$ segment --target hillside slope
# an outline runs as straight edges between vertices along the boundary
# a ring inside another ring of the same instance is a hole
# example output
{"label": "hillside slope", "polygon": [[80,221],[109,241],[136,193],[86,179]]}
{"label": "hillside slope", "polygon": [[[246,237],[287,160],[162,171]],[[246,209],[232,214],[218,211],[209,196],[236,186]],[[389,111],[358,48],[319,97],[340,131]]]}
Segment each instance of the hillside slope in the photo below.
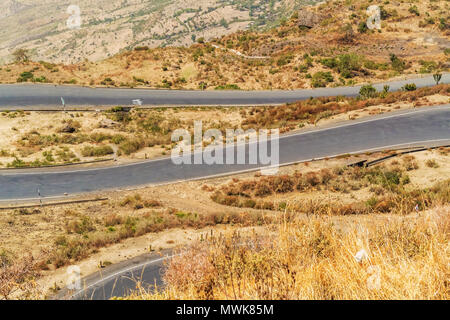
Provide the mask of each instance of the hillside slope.
{"label": "hillside slope", "polygon": [[[131,48],[137,45],[146,45],[152,47],[171,45],[190,45],[195,38],[202,37],[209,38],[234,32],[251,26],[258,27],[275,24],[283,16],[305,3],[314,2],[310,0],[185,0],[100,0],[96,1],[82,0],[75,2],[67,0],[3,0],[0,4],[0,60],[8,61],[12,52],[18,47],[25,47],[33,50],[33,55],[36,60],[70,63],[82,61],[86,58],[90,60],[100,60],[116,54],[122,49]],[[66,23],[70,15],[67,11],[69,6],[74,4],[80,7],[81,29],[69,29]]]}
{"label": "hillside slope", "polygon": [[321,4],[294,12],[291,18],[281,21],[281,25],[265,31],[240,31],[206,42],[199,38],[196,44],[186,47],[151,48],[144,46],[135,46],[133,50],[123,52],[105,60],[97,62],[84,61],[77,64],[65,65],[31,62],[11,64],[0,69],[0,82],[9,83],[26,81],[106,86],[201,89],[290,89],[346,85],[378,81],[411,75],[441,72],[449,69],[450,42],[450,29],[448,22],[449,3],[429,0],[420,2],[391,2],[383,6],[381,30],[369,30],[365,22],[367,18],[366,9],[371,3],[367,1],[343,1],[339,0]]}

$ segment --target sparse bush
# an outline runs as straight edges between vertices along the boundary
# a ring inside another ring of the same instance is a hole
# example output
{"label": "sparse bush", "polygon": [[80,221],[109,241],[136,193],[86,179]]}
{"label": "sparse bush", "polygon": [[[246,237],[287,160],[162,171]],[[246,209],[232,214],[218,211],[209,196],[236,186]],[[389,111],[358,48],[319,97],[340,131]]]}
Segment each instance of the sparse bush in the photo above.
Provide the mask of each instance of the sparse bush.
{"label": "sparse bush", "polygon": [[432,168],[438,168],[439,166],[439,165],[436,160],[432,159],[428,159],[426,162],[426,166]]}
{"label": "sparse bush", "polygon": [[128,139],[126,140],[121,143],[120,142],[119,149],[120,151],[127,155],[129,155],[137,151],[146,146],[146,144],[144,140],[142,139],[136,138],[138,139],[132,139],[134,140]]}
{"label": "sparse bush", "polygon": [[85,216],[80,220],[67,222],[66,225],[66,230],[69,234],[71,233],[84,234],[95,230],[95,227],[92,221],[89,217]]}
{"label": "sparse bush", "polygon": [[371,85],[365,85],[361,87],[359,94],[363,99],[373,98],[377,96],[377,92],[376,88]]}
{"label": "sparse bush", "polygon": [[413,83],[409,84],[407,84],[402,87],[402,90],[405,91],[415,91],[417,88],[415,84]]}
{"label": "sparse bush", "polygon": [[104,156],[109,155],[114,153],[114,151],[111,146],[106,145],[104,146],[95,147],[89,146],[85,146],[81,151],[82,155],[85,157]]}
{"label": "sparse bush", "polygon": [[417,6],[415,5],[412,6],[407,10],[411,13],[417,15],[415,16],[420,16],[420,13]]}
{"label": "sparse bush", "polygon": [[328,83],[330,83],[334,81],[333,77],[331,73],[332,72],[316,72],[312,77],[311,81],[311,85],[315,88],[322,87],[326,87]]}
{"label": "sparse bush", "polygon": [[28,71],[24,71],[26,72],[22,72],[17,80],[17,82],[26,82],[33,79],[34,76],[32,72]]}
{"label": "sparse bush", "polygon": [[394,54],[390,54],[391,65],[393,70],[400,72],[404,71],[406,68],[407,67],[405,62],[399,58]]}
{"label": "sparse bush", "polygon": [[358,32],[361,33],[365,33],[369,30],[367,25],[365,21],[361,21],[358,25]]}

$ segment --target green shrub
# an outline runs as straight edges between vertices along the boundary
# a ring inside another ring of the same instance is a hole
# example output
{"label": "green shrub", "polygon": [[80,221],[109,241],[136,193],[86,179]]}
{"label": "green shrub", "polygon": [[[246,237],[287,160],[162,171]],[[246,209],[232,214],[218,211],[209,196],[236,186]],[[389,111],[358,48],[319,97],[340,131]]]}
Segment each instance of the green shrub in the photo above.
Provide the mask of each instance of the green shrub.
{"label": "green shrub", "polygon": [[420,70],[418,71],[421,73],[430,73],[437,69],[437,63],[433,61],[428,61],[420,60],[419,62],[421,66]]}
{"label": "green shrub", "polygon": [[402,88],[403,91],[415,91],[417,88],[415,84],[413,83],[409,84],[407,84],[404,86]]}
{"label": "green shrub", "polygon": [[55,64],[43,61],[39,61],[40,64],[46,68],[46,69],[51,70],[57,66]]}
{"label": "green shrub", "polygon": [[395,55],[396,54],[390,54],[391,65],[393,70],[400,72],[404,71],[406,68],[406,63]]}
{"label": "green shrub", "polygon": [[277,64],[278,66],[282,66],[286,65],[292,61],[293,57],[293,55],[291,54],[287,54],[282,56],[277,60]]}
{"label": "green shrub", "polygon": [[311,81],[311,85],[316,88],[319,87],[326,87],[328,83],[330,83],[334,81],[333,77],[331,73],[332,72],[316,72],[312,77]]}
{"label": "green shrub", "polygon": [[238,85],[234,84],[227,84],[225,85],[220,85],[216,87],[215,86],[215,90],[240,90],[240,87]]}
{"label": "green shrub", "polygon": [[91,220],[88,216],[84,216],[80,221],[75,221],[67,222],[66,225],[66,231],[69,233],[85,234],[86,233],[95,230],[95,226]]}
{"label": "green shrub", "polygon": [[449,27],[449,26],[446,21],[445,18],[440,18],[439,29],[443,31],[444,30],[448,29]]}
{"label": "green shrub", "polygon": [[365,99],[372,98],[373,98],[377,96],[377,92],[376,88],[371,85],[365,85],[361,87],[359,94],[362,98],[367,98]]}
{"label": "green shrub", "polygon": [[333,69],[337,67],[337,62],[336,58],[332,57],[334,58],[325,58],[320,60],[321,64],[331,69]]}
{"label": "green shrub", "polygon": [[411,6],[408,10],[411,13],[417,15],[415,16],[420,16],[420,13],[416,5]]}
{"label": "green shrub", "polygon": [[336,57],[330,58],[326,58],[321,60],[322,65],[335,70],[339,73],[345,78],[353,78],[353,71],[359,71],[362,66],[362,58],[355,54],[343,54]]}
{"label": "green shrub", "polygon": [[24,71],[26,72],[22,72],[17,80],[17,82],[27,82],[29,80],[33,79],[34,76],[32,72],[30,71]]}
{"label": "green shrub", "polygon": [[363,21],[358,24],[358,28],[357,29],[359,33],[365,33],[369,30],[367,25],[366,22]]}

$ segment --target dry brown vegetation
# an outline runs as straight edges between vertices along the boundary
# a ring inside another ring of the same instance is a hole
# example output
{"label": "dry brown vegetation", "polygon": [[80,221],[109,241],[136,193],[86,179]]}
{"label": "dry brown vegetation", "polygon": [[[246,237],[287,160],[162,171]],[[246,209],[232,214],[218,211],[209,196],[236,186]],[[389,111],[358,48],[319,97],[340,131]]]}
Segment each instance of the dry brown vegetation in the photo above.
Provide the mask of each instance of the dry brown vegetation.
{"label": "dry brown vegetation", "polygon": [[30,298],[35,297],[37,290],[34,281],[38,276],[38,270],[35,260],[31,254],[20,258],[14,257],[13,254],[5,250],[0,250],[0,300],[7,300],[14,297],[15,293],[21,293],[22,297]]}
{"label": "dry brown vegetation", "polygon": [[[66,114],[55,112],[48,113],[34,112],[3,112],[0,118],[0,129],[4,134],[0,141],[0,161],[3,166],[12,167],[23,167],[73,163],[109,158],[116,152],[118,158],[126,161],[135,158],[139,159],[159,157],[168,154],[172,147],[171,135],[174,129],[183,128],[193,130],[193,120],[204,120],[204,127],[226,128],[233,127],[240,122],[240,116],[237,108],[228,108],[216,110],[211,108],[159,109],[126,111],[121,107],[116,107],[100,113],[94,112],[73,112]],[[215,121],[224,118],[228,121]]]}
{"label": "dry brown vegetation", "polygon": [[[382,32],[364,29],[358,30],[367,18],[365,11],[372,3],[368,1],[328,1],[326,5],[319,5],[309,9],[320,17],[320,21],[310,29],[299,27],[299,21],[295,14],[280,26],[263,32],[242,31],[187,47],[148,48],[140,46],[131,51],[125,51],[105,60],[97,62],[86,61],[70,65],[53,64],[44,62],[27,62],[5,65],[0,70],[0,81],[4,83],[27,82],[26,81],[106,86],[203,89],[288,89],[355,84],[370,81],[379,81],[410,74],[431,73],[448,70],[448,11],[448,3],[429,0],[420,2],[408,1],[383,4]],[[234,54],[230,48],[251,56],[268,56],[268,59],[250,59]],[[415,5],[420,15],[410,11]],[[213,44],[218,46],[223,49],[214,48]]]}
{"label": "dry brown vegetation", "polygon": [[[66,234],[55,238],[53,246],[46,255],[40,266],[44,270],[50,266],[58,268],[70,263],[82,260],[97,252],[99,248],[106,247],[120,242],[127,238],[138,237],[150,233],[156,233],[164,230],[178,228],[189,228],[198,229],[219,224],[255,225],[262,222],[263,216],[257,213],[250,215],[240,215],[236,213],[210,214],[201,214],[181,211],[174,208],[169,208],[161,210],[147,211],[137,215],[119,214],[110,214],[101,219],[93,220],[89,217],[76,212],[71,212],[70,215],[76,215],[77,219],[67,220],[65,226]],[[135,201],[140,196],[136,195],[131,197],[133,205],[131,207],[136,210],[161,206],[156,200]],[[130,198],[125,198],[121,203],[128,202]]]}
{"label": "dry brown vegetation", "polygon": [[[288,175],[272,176],[240,181],[236,180],[223,185],[212,194],[211,199],[216,202],[228,206],[262,209],[278,210],[291,214],[295,217],[298,213],[324,215],[342,215],[379,213],[408,214],[415,209],[422,210],[450,202],[450,180],[445,177],[435,184],[425,188],[417,188],[417,185],[411,186],[410,174],[419,168],[418,162],[413,155],[402,156],[402,161],[395,160],[388,164],[383,164],[368,168],[352,167],[336,167],[332,169],[322,169],[318,171],[298,172]],[[324,201],[319,197],[311,197],[307,195],[314,194],[339,194],[337,201]],[[429,159],[424,163],[431,168],[439,168],[438,162],[434,159]],[[363,190],[364,196],[353,196]],[[344,198],[346,194],[352,195],[349,200]]]}
{"label": "dry brown vegetation", "polygon": [[434,87],[421,88],[414,91],[401,91],[386,93],[381,92],[372,98],[360,98],[332,97],[314,98],[285,105],[276,107],[258,108],[253,108],[244,114],[244,118],[241,124],[245,127],[252,127],[265,128],[276,127],[281,128],[283,132],[295,129],[306,124],[312,124],[316,125],[320,120],[326,119],[341,114],[349,114],[350,119],[358,118],[357,114],[350,115],[350,111],[364,111],[373,106],[380,106],[378,110],[369,111],[369,115],[379,113],[381,108],[400,103],[410,103],[415,107],[434,104],[426,98],[435,95],[442,95],[447,102],[450,95],[450,85],[439,85]]}
{"label": "dry brown vegetation", "polygon": [[[164,276],[166,287],[156,294],[141,292],[130,295],[130,299],[329,299],[448,299],[448,262],[450,210],[448,206],[437,208],[419,215],[407,217],[383,219],[379,221],[352,223],[347,222],[336,223],[329,217],[312,217],[290,221],[280,219],[280,223],[276,226],[272,236],[244,235],[237,233],[232,236],[216,236],[192,247],[170,261]],[[364,250],[361,256],[356,253]]]}

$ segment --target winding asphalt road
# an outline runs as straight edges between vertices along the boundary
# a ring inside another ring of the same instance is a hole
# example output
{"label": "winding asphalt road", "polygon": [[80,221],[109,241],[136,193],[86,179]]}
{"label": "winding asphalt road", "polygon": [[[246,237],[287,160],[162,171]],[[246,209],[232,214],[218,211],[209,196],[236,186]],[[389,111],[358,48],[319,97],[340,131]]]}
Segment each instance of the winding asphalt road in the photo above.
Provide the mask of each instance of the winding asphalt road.
{"label": "winding asphalt road", "polygon": [[[327,128],[283,136],[279,140],[279,161],[281,165],[325,157],[403,146],[444,145],[450,141],[450,104],[442,106],[426,107],[399,112],[394,112],[365,119],[347,122]],[[253,170],[266,166],[258,159],[258,164],[249,164],[248,155],[249,145],[246,145],[246,164],[174,164],[171,158],[147,161],[138,163],[100,168],[71,170],[67,171],[44,169],[39,170],[9,171],[0,172],[0,200],[6,200],[15,201],[36,199],[38,188],[42,197],[52,197],[61,196],[65,194],[73,195],[102,190],[124,188],[135,186],[141,186],[204,178],[213,176],[230,174],[248,170]],[[236,148],[229,148],[223,151],[223,158],[229,152],[236,154]]]}
{"label": "winding asphalt road", "polygon": [[[360,86],[331,88],[306,89],[287,91],[274,90],[270,91],[203,91],[169,90],[124,89],[110,88],[95,88],[71,86],[38,85],[33,84],[13,84],[9,85],[0,85],[0,109],[7,109],[13,107],[19,107],[23,109],[32,109],[41,106],[56,108],[61,105],[61,97],[63,97],[67,106],[96,106],[131,105],[133,99],[141,99],[144,105],[159,106],[163,105],[176,106],[202,106],[277,105],[315,97],[328,96],[355,96],[359,94]],[[407,83],[414,83],[419,87],[431,86],[436,83],[431,75],[421,78],[387,82],[373,85],[380,91],[386,83],[392,92],[398,90]],[[441,83],[450,83],[450,73],[442,75]]]}
{"label": "winding asphalt road", "polygon": [[[279,140],[280,165],[350,153],[357,153],[381,149],[401,147],[446,145],[450,144],[450,104],[442,106],[421,108],[416,110],[401,111],[336,125],[327,128],[283,136]],[[261,168],[262,164],[221,165],[191,164],[175,165],[169,158],[104,168],[55,171],[49,169],[39,170],[7,171],[0,173],[0,200],[19,201],[36,198],[38,188],[44,197],[60,196],[66,193],[70,195],[94,191],[173,182],[234,173]],[[311,97],[337,95],[356,96],[360,87],[332,88],[309,90],[248,92],[242,91],[223,91],[217,92],[144,90],[122,89],[97,89],[62,86],[16,85],[0,85],[0,108],[15,107],[23,107],[27,109],[38,106],[60,106],[60,97],[64,97],[67,105],[129,105],[132,99],[142,99],[145,105],[240,105],[281,104]],[[164,261],[170,257],[171,252],[167,251],[162,255],[148,254],[109,267],[102,271],[83,279],[82,289],[75,292],[62,291],[56,298],[89,299],[107,299],[113,296],[124,296],[136,287],[136,281],[141,281],[144,287],[150,287],[155,283],[161,287],[161,272]],[[419,87],[434,85],[433,77],[425,77],[420,79],[390,82],[391,90],[396,90],[405,84],[414,82]],[[443,75],[442,83],[449,83],[449,75]],[[381,89],[384,84],[378,84],[376,88]],[[248,159],[248,145],[245,158]],[[229,150],[235,154],[235,148]]]}

